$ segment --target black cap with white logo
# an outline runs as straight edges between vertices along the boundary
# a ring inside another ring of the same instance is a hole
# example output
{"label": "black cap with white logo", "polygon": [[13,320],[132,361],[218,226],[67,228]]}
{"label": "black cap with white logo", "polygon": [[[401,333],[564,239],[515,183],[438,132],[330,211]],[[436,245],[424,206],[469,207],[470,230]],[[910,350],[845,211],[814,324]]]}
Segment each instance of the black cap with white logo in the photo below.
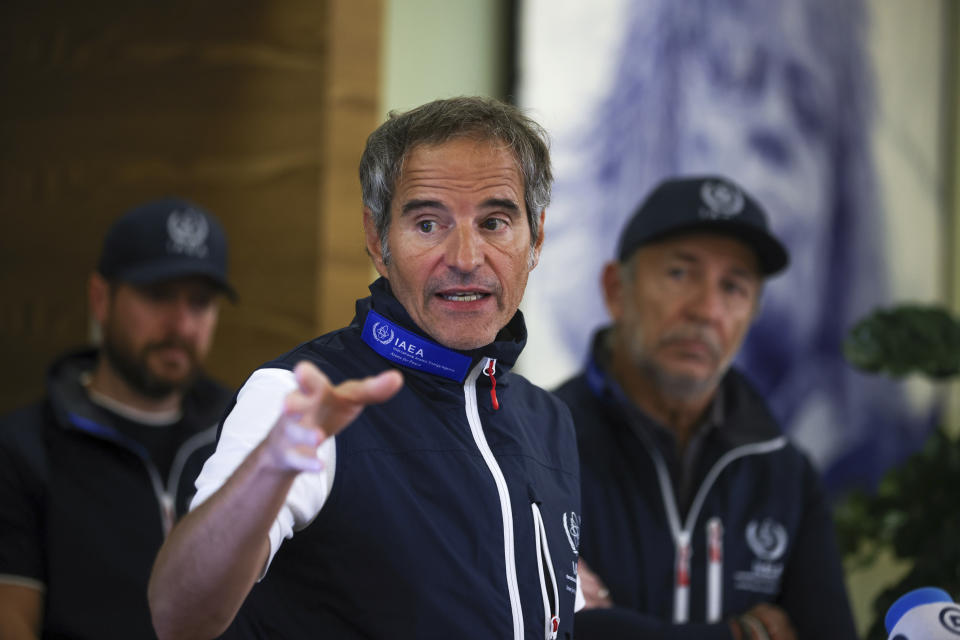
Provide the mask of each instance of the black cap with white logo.
{"label": "black cap with white logo", "polygon": [[218,220],[211,214],[193,203],[177,198],[165,198],[140,205],[127,212],[114,222],[106,234],[98,267],[99,272],[105,279],[145,285],[188,276],[200,276],[209,279],[213,284],[233,298],[235,293],[227,278],[228,245],[226,235]]}
{"label": "black cap with white logo", "polygon": [[618,251],[618,260],[624,262],[641,246],[677,234],[697,232],[714,232],[732,236],[744,242],[755,251],[762,274],[769,276],[787,267],[789,259],[786,247],[770,232],[766,214],[759,204],[739,186],[727,178],[716,176],[701,176],[666,180],[657,185],[637,209],[622,231]]}

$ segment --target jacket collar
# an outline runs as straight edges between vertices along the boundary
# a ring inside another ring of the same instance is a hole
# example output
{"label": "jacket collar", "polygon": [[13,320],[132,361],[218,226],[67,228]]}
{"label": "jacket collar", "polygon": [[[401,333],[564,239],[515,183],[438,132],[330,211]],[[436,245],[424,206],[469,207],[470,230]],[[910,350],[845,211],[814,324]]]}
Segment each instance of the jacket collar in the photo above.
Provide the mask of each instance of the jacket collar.
{"label": "jacket collar", "polygon": [[[380,277],[369,286],[371,296],[356,301],[356,315],[353,324],[362,331],[368,320],[368,315],[371,310],[391,323],[412,334],[441,350],[459,358],[466,358],[469,363],[467,370],[484,358],[496,359],[498,373],[506,373],[514,366],[526,342],[527,333],[522,313],[518,310],[510,321],[497,335],[494,342],[476,349],[468,350],[449,349],[433,341],[413,320],[407,311],[394,295],[386,278]],[[394,360],[395,364],[407,370],[411,368]],[[413,369],[422,374],[423,370]]]}
{"label": "jacket collar", "polygon": [[[91,401],[81,381],[84,376],[93,372],[100,352],[95,348],[85,348],[66,353],[53,362],[47,371],[46,386],[48,403],[58,424],[64,428],[73,428],[77,423],[109,425],[115,420],[113,413]],[[231,395],[228,391],[208,377],[201,375],[185,395],[182,406],[184,418],[189,416],[196,421],[198,431],[218,422],[223,407]]]}

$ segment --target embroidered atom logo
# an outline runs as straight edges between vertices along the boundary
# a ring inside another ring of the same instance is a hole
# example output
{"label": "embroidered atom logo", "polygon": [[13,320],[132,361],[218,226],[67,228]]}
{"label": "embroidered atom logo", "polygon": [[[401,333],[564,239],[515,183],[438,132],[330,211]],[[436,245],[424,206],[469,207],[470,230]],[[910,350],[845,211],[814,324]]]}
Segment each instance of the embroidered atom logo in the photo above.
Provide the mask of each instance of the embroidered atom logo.
{"label": "embroidered atom logo", "polygon": [[708,210],[701,209],[701,216],[708,218],[726,218],[736,216],[743,210],[745,201],[743,194],[735,186],[719,181],[708,181],[702,185],[700,194],[702,202],[706,205]]}
{"label": "embroidered atom logo", "polygon": [[191,208],[171,212],[167,220],[168,242],[168,249],[172,252],[202,258],[207,255],[207,248],[205,244],[209,231],[208,223],[202,214]]}
{"label": "embroidered atom logo", "polygon": [[394,341],[394,331],[388,325],[377,322],[373,326],[373,334],[376,340],[382,344],[387,345]]}

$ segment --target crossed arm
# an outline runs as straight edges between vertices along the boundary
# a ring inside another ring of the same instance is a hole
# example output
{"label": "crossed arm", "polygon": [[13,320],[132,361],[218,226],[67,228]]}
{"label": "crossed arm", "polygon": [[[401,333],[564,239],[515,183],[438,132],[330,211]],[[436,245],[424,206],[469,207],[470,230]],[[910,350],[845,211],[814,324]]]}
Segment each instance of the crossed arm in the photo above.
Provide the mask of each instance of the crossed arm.
{"label": "crossed arm", "polygon": [[[578,614],[578,620],[586,623],[586,633],[580,633],[588,640],[594,638],[645,637],[678,640],[709,637],[739,640],[797,640],[796,631],[786,611],[771,603],[758,603],[749,610],[726,621],[712,624],[675,625],[661,621],[633,610],[619,609],[604,617],[589,613]],[[585,610],[610,609],[615,606],[602,580],[581,559],[577,565],[586,603]]]}
{"label": "crossed arm", "polygon": [[317,472],[323,468],[315,450],[322,442],[348,426],[367,405],[386,401],[402,387],[402,375],[394,369],[362,380],[349,380],[335,386],[312,364],[301,362],[294,371],[298,388],[286,397],[282,413],[261,443],[249,454],[221,488],[211,497],[181,520],[164,543],[154,565],[148,588],[148,595],[153,622],[159,638],[212,638],[226,630],[267,562],[270,552],[268,533],[296,477],[302,472]]}
{"label": "crossed arm", "polygon": [[43,591],[33,587],[10,584],[0,584],[0,638],[12,640],[35,640],[39,638],[43,608]]}

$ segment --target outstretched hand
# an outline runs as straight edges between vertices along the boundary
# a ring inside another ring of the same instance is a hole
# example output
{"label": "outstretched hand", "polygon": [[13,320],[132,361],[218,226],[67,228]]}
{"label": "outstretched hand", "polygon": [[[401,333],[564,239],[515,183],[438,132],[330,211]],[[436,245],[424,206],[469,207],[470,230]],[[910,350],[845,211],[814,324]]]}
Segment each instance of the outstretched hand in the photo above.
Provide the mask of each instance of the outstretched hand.
{"label": "outstretched hand", "polygon": [[323,468],[315,450],[329,437],[336,435],[350,424],[367,405],[385,402],[395,395],[403,385],[403,378],[398,370],[389,370],[370,377],[345,381],[334,386],[325,374],[310,362],[302,361],[295,366],[294,373],[298,388],[287,395],[282,413],[267,438],[267,446],[273,466],[280,470],[319,471]]}

